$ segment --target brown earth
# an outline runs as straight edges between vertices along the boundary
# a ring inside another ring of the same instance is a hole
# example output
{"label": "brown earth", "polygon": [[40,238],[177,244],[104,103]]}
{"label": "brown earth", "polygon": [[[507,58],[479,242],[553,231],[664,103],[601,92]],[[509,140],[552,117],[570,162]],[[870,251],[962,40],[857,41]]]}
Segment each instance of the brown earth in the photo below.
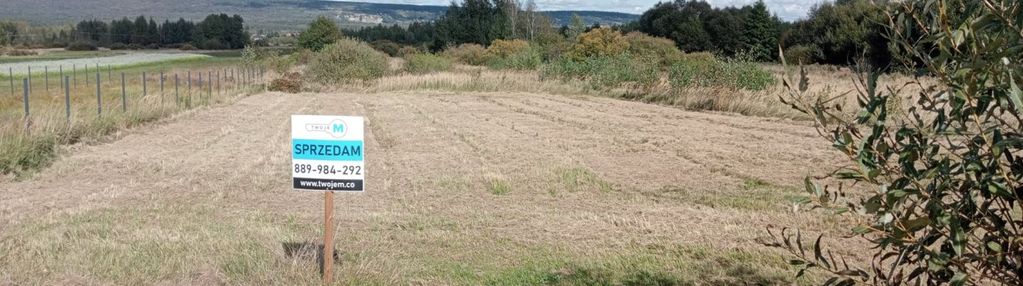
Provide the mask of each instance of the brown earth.
{"label": "brown earth", "polygon": [[[338,280],[359,284],[476,284],[482,281],[531,284],[531,273],[569,277],[575,267],[607,268],[622,272],[640,269],[664,272],[703,284],[751,281],[770,284],[792,280],[783,252],[761,246],[767,224],[796,227],[816,233],[843,234],[844,226],[819,212],[793,214],[790,200],[798,195],[803,176],[826,173],[840,162],[835,152],[804,122],[713,113],[689,112],[674,108],[602,98],[510,93],[397,92],[374,94],[259,94],[226,105],[203,109],[125,132],[109,143],[71,147],[53,166],[21,181],[0,183],[0,253],[0,284],[66,283],[269,284],[314,283],[317,278],[312,258],[292,255],[287,245],[317,242],[321,221],[322,195],[290,189],[289,116],[296,113],[367,116],[367,192],[337,196],[337,245],[341,255]],[[839,253],[854,254],[856,249],[844,248]]]}

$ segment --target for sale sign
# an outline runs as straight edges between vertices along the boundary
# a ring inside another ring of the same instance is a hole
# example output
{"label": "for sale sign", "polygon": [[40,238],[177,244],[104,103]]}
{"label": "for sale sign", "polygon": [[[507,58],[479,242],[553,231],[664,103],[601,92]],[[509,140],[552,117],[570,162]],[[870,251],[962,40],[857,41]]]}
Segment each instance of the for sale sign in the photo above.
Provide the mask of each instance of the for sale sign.
{"label": "for sale sign", "polygon": [[339,116],[293,115],[291,119],[292,125],[292,147],[291,145],[294,189],[303,190],[328,191],[364,191],[365,166],[364,161],[364,117]]}

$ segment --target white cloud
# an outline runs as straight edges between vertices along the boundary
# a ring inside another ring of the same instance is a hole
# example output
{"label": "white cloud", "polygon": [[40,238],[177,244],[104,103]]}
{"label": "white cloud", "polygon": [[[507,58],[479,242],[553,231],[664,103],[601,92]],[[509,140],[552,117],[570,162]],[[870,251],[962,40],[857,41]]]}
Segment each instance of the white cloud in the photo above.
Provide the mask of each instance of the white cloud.
{"label": "white cloud", "polygon": [[[573,0],[534,0],[540,10],[585,10],[608,11],[639,14],[652,7],[657,3],[663,1],[653,0],[613,0],[595,1]],[[805,17],[810,8],[815,4],[823,2],[826,0],[764,0],[770,12],[784,20],[791,21]],[[449,5],[451,0],[429,0],[425,1],[403,0],[360,0],[367,2],[430,5]],[[741,6],[753,3],[757,0],[705,0],[715,7]],[[361,1],[359,0],[347,0],[351,1]]]}

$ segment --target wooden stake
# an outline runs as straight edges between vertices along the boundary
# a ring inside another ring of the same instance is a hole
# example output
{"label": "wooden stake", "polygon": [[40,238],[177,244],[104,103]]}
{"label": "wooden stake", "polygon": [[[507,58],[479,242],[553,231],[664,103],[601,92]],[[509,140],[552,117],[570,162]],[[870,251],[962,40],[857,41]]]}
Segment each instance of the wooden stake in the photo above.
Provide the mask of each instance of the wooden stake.
{"label": "wooden stake", "polygon": [[334,257],[334,245],[333,238],[334,234],[333,225],[334,196],[334,192],[328,190],[325,194],[324,222],[323,267],[323,284],[328,285],[332,284]]}

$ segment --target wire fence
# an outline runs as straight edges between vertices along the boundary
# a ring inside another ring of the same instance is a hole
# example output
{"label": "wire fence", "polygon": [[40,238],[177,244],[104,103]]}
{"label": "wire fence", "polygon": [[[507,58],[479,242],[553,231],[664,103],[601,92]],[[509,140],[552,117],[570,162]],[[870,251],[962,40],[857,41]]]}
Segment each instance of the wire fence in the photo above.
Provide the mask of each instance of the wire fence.
{"label": "wire fence", "polygon": [[121,69],[111,66],[62,66],[30,66],[27,73],[15,75],[12,69],[8,69],[7,74],[10,96],[0,99],[0,118],[7,123],[0,127],[6,130],[23,129],[26,134],[41,129],[48,130],[65,129],[70,130],[73,125],[94,123],[105,120],[152,116],[214,103],[247,92],[266,89],[266,69],[260,66],[241,65],[196,67],[166,67],[150,69],[131,67]]}

